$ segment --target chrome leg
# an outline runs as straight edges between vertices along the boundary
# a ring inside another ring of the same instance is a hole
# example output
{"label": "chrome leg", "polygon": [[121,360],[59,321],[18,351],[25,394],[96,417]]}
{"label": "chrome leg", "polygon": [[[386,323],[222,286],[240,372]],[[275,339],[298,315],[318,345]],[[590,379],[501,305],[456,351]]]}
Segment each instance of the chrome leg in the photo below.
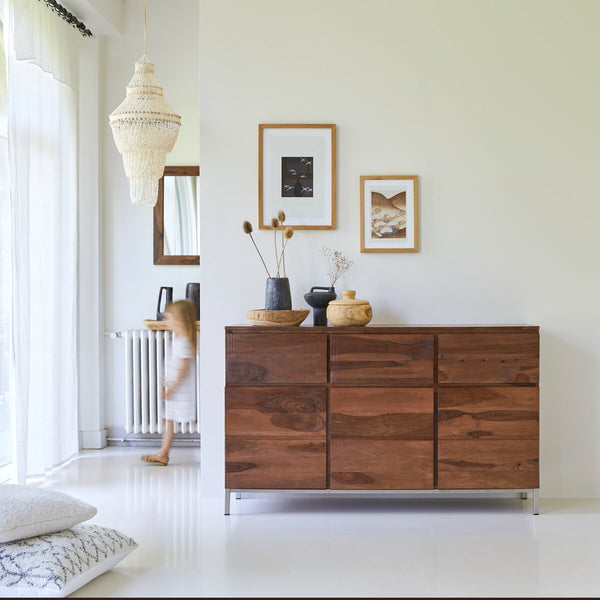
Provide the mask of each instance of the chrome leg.
{"label": "chrome leg", "polygon": [[230,496],[231,490],[229,489],[225,489],[225,509],[224,514],[226,515],[230,515]]}
{"label": "chrome leg", "polygon": [[540,515],[539,514],[538,489],[533,489],[531,490],[532,494],[532,514],[536,515]]}
{"label": "chrome leg", "polygon": [[242,498],[242,492],[239,492],[239,490],[236,494],[236,498],[237,500],[241,500]]}
{"label": "chrome leg", "polygon": [[526,492],[521,492],[521,499],[523,500],[527,500],[528,496],[528,493]]}

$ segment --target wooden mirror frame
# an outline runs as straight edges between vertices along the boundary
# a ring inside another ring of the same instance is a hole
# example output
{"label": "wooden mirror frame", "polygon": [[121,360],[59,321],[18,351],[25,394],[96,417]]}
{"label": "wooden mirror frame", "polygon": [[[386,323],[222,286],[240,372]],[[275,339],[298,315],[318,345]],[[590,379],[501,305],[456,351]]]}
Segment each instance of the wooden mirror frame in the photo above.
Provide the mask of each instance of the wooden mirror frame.
{"label": "wooden mirror frame", "polygon": [[199,176],[199,166],[166,166],[163,175],[159,180],[157,203],[154,208],[154,265],[200,265],[200,255],[164,255],[164,176]]}

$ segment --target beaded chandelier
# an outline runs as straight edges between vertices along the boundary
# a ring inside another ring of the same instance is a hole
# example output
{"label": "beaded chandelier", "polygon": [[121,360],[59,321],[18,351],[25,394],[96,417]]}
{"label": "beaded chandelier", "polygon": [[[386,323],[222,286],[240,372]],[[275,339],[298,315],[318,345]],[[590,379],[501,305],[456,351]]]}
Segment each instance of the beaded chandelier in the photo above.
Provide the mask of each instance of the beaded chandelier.
{"label": "beaded chandelier", "polygon": [[155,206],[158,196],[158,181],[163,175],[167,153],[171,151],[176,141],[181,123],[181,117],[175,113],[163,97],[163,88],[159,85],[154,72],[154,64],[149,62],[146,52],[146,19],[144,6],[144,54],[135,65],[135,72],[127,87],[125,100],[108,117],[118,151],[122,154],[125,171],[130,183],[130,197],[133,204]]}

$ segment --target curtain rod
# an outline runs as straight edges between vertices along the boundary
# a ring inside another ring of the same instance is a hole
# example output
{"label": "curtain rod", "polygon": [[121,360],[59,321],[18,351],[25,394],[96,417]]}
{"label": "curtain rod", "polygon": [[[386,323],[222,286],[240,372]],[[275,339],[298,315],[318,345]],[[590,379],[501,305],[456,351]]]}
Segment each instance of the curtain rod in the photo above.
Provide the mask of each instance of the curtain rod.
{"label": "curtain rod", "polygon": [[49,8],[55,12],[64,20],[79,30],[80,33],[85,37],[90,37],[94,34],[87,28],[85,24],[79,20],[64,7],[55,0],[39,0],[46,4]]}

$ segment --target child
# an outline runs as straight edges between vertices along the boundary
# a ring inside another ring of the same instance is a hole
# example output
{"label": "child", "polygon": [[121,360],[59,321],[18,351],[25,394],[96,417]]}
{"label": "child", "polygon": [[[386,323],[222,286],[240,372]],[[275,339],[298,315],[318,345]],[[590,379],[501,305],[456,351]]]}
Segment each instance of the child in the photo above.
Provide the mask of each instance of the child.
{"label": "child", "polygon": [[143,455],[142,460],[154,464],[164,466],[168,465],[170,449],[174,438],[174,422],[196,421],[196,371],[195,367],[196,355],[196,307],[190,300],[179,300],[168,305],[165,310],[166,323],[169,329],[175,333],[172,355],[167,366],[167,377],[166,390],[164,395],[165,403],[165,424],[162,447],[158,453],[150,455]]}

